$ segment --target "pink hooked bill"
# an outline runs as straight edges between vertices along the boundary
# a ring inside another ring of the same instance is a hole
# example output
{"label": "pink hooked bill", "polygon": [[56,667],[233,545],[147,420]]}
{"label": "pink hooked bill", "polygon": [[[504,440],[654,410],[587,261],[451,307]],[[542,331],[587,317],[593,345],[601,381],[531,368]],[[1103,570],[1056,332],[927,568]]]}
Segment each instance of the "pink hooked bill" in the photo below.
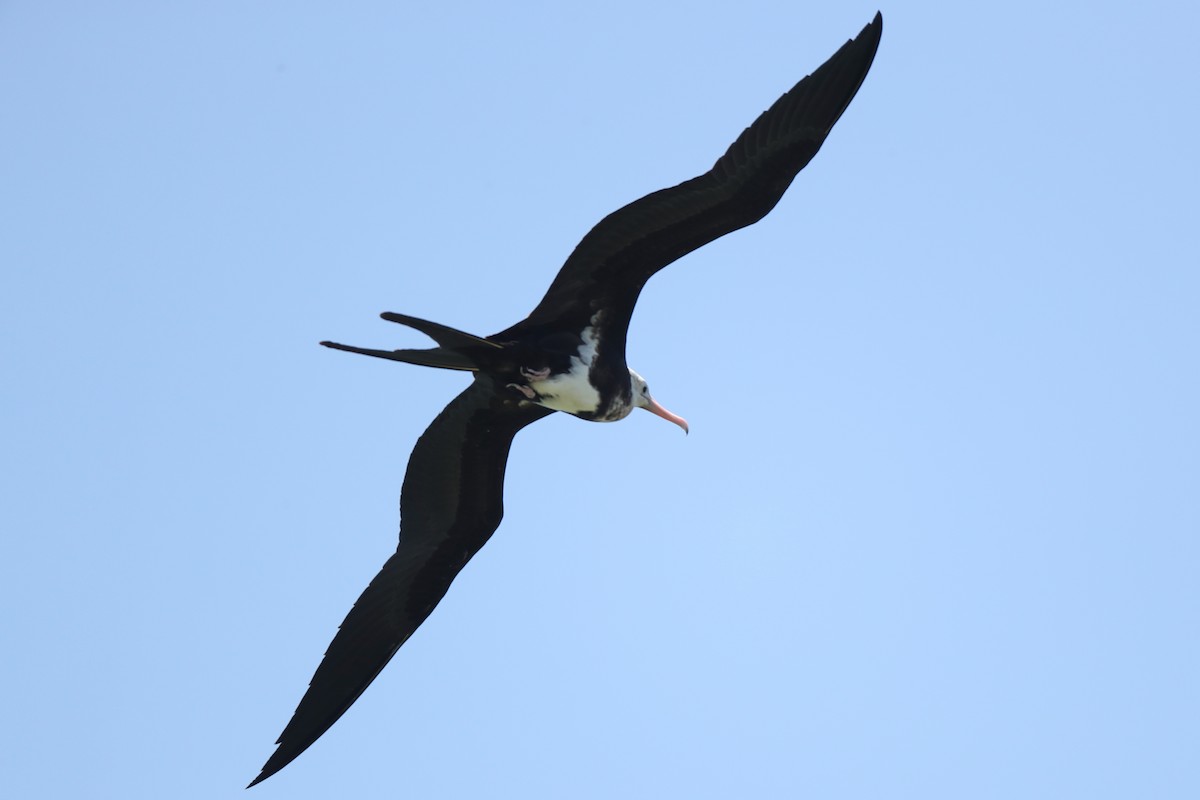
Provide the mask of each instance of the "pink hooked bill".
{"label": "pink hooked bill", "polygon": [[685,419],[667,410],[661,405],[651,398],[647,397],[646,400],[648,404],[643,407],[648,411],[664,419],[677,425],[683,429],[686,435],[689,431],[688,423]]}

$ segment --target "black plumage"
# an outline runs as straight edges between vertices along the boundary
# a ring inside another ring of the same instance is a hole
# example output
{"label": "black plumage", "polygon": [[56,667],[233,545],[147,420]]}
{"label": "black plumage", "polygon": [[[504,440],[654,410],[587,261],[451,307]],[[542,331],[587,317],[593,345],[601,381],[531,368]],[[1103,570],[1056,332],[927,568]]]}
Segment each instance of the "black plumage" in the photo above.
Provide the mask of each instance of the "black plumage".
{"label": "black plumage", "polygon": [[643,381],[625,364],[625,338],[632,313],[643,284],[657,271],[708,242],[760,220],[775,206],[797,174],[813,157],[858,90],[871,65],[881,36],[880,15],[813,73],[799,82],[745,130],[708,173],[646,196],[608,215],[581,240],[529,317],[494,336],[479,337],[413,317],[389,313],[383,318],[418,329],[439,345],[427,350],[377,350],[325,342],[329,347],[411,363],[473,372],[473,383],[441,412],[414,446],[402,488],[400,545],[352,608],[329,647],[297,709],[277,742],[277,748],[251,786],[278,772],[320,737],[353,703],[443,597],[456,575],[498,527],[503,513],[503,480],[511,442],[519,430],[558,409],[589,419],[619,419],[638,405],[687,427],[651,399]]}
{"label": "black plumage", "polygon": [[455,576],[497,529],[503,514],[503,483],[510,445],[519,429],[554,412],[499,392],[492,377],[482,373],[436,417],[414,447],[401,491],[401,544],[361,595],[341,625],[311,681],[310,688],[278,740],[278,747],[251,786],[282,769],[325,732],[355,701],[444,596]]}

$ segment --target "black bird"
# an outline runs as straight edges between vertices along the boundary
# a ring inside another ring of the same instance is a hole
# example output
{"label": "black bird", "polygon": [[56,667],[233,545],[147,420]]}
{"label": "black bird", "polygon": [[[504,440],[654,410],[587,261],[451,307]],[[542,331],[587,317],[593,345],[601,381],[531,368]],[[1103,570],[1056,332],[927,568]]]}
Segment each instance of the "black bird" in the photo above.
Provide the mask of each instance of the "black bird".
{"label": "black bird", "polygon": [[518,430],[558,410],[595,422],[624,419],[635,407],[644,408],[688,430],[686,422],[653,401],[645,381],[625,364],[626,331],[641,288],[652,275],[691,251],[763,218],[777,203],[800,170],[814,157],[868,73],[880,40],[883,18],[879,15],[812,74],[800,81],[745,130],[707,174],[646,196],[608,215],[582,239],[530,316],[496,335],[478,337],[427,321],[388,312],[381,316],[429,335],[439,346],[423,350],[373,350],[322,341],[328,347],[421,365],[474,372],[473,382],[440,413],[414,446],[402,486],[400,544],[346,616],[273,753],[251,786],[278,772],[318,739],[354,702],[443,598],[458,573],[501,523],[503,482],[510,446]]}

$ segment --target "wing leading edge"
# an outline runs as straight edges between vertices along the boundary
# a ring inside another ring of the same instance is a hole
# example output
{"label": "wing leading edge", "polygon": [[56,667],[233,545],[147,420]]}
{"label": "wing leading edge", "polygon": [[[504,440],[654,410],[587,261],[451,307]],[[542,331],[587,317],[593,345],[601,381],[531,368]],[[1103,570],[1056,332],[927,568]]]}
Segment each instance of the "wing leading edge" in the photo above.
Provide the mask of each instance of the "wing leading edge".
{"label": "wing leading edge", "polygon": [[882,33],[882,16],[878,13],[873,21],[815,71],[800,81],[749,126],[707,173],[670,188],[654,192],[611,213],[592,228],[578,244],[533,312],[515,328],[556,324],[570,314],[584,325],[596,309],[603,307],[609,315],[605,326],[621,335],[607,340],[622,339],[641,288],[654,273],[694,250],[729,233],[757,222],[773,209],[800,170],[815,156],[833,127],[853,99],[871,67]]}

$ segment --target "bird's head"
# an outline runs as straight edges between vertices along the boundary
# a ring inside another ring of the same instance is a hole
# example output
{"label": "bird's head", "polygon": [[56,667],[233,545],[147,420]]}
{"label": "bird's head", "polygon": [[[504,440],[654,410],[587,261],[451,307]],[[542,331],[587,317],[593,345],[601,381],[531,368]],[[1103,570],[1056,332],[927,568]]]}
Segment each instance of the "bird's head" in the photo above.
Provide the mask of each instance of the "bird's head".
{"label": "bird's head", "polygon": [[632,369],[629,369],[630,374],[633,404],[637,407],[645,409],[658,416],[681,427],[687,435],[689,429],[687,421],[681,417],[674,414],[666,409],[654,400],[649,391],[646,380]]}

